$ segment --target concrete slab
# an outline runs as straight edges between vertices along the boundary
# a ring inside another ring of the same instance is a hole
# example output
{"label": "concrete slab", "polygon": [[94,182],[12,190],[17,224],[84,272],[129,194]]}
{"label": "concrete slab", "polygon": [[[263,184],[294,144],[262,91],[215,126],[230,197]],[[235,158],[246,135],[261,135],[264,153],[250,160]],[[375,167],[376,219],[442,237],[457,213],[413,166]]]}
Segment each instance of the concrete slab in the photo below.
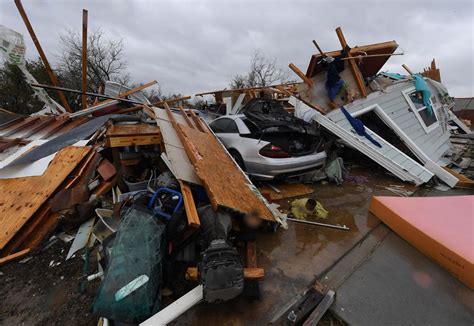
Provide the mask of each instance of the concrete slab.
{"label": "concrete slab", "polygon": [[384,240],[371,256],[344,283],[337,291],[336,303],[331,309],[349,324],[360,325],[474,325],[474,292],[467,287],[434,262],[419,252],[413,247],[392,232]]}
{"label": "concrete slab", "polygon": [[[320,276],[363,239],[367,236],[368,232],[380,224],[379,220],[368,213],[368,202],[373,194],[392,194],[383,187],[395,184],[405,186],[407,185],[389,176],[372,171],[362,173],[351,171],[359,182],[345,182],[343,187],[332,184],[315,184],[315,193],[310,196],[319,200],[329,212],[328,218],[314,220],[319,222],[335,224],[345,224],[352,230],[342,231],[293,223],[289,222],[289,230],[280,229],[275,233],[269,233],[259,234],[257,240],[258,266],[265,268],[265,279],[260,283],[261,299],[252,301],[239,297],[232,301],[217,305],[201,303],[176,320],[173,325],[265,325],[285,306],[312,285],[315,279]],[[283,209],[288,208],[289,204],[288,200],[277,201]]]}

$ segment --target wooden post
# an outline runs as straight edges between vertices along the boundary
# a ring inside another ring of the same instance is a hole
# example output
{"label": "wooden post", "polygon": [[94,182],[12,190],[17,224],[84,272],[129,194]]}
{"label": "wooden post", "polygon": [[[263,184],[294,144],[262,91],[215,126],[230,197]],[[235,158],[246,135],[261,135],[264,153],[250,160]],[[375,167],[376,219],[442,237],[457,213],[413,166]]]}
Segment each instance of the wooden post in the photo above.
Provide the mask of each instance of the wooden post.
{"label": "wooden post", "polygon": [[[42,48],[29,20],[23,7],[20,0],[15,0],[15,3],[24,22],[26,27],[39,54],[45,67],[52,84],[55,86],[59,86],[59,83],[50,65]],[[72,112],[72,111],[63,92],[58,90],[57,92],[61,102],[63,106],[68,112]]]}
{"label": "wooden post", "polygon": [[414,74],[406,64],[402,64],[402,66],[410,75],[414,75]]}
{"label": "wooden post", "polygon": [[312,41],[315,46],[318,50],[321,56],[325,57],[326,56],[315,40]]}
{"label": "wooden post", "polygon": [[87,90],[87,39],[88,17],[88,11],[85,9],[83,9],[82,26],[82,89],[83,95],[82,93],[81,101],[82,109],[84,109],[88,106],[87,103],[87,97],[85,93]]}
{"label": "wooden post", "polygon": [[[358,67],[354,60],[349,60],[350,67],[355,80],[361,93],[362,97],[367,97],[367,92],[362,76]],[[341,28],[337,26],[336,31],[336,32],[343,50],[347,47],[347,43],[344,36]],[[349,51],[348,56],[348,57],[352,57],[351,53]]]}
{"label": "wooden post", "polygon": [[305,75],[301,70],[292,63],[290,63],[289,66],[289,68],[299,76],[304,82],[306,84],[310,87],[314,87],[312,86],[314,85],[313,80],[312,80]]}

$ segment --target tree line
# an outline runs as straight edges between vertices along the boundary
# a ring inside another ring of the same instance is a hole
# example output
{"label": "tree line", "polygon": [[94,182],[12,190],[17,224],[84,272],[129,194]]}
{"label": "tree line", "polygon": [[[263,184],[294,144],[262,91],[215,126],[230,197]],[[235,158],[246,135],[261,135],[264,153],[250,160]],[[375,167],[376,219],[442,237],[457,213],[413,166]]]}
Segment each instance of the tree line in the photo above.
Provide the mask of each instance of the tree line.
{"label": "tree line", "polygon": [[[106,81],[113,81],[131,87],[138,86],[131,83],[130,74],[127,69],[127,63],[124,53],[124,43],[122,39],[115,40],[107,38],[101,29],[89,32],[87,50],[87,92],[99,92]],[[43,109],[43,103],[34,97],[32,88],[27,84],[21,71],[17,66],[5,62],[0,68],[0,108],[22,114],[30,114]],[[78,32],[69,31],[61,36],[61,48],[57,62],[53,69],[58,78],[60,86],[77,90],[81,90],[82,62],[82,38]],[[261,52],[256,51],[250,60],[249,72],[245,74],[239,74],[231,78],[229,85],[231,89],[260,86],[266,86],[276,83],[282,83],[289,80],[288,75],[277,66],[276,60],[267,58]],[[36,60],[26,60],[26,67],[39,83],[50,84],[47,72],[39,56]],[[152,103],[164,99],[183,96],[178,93],[166,95],[161,93],[161,88],[144,91]],[[81,110],[81,98],[76,94],[64,92],[69,104],[74,111]],[[53,91],[48,91],[49,95],[59,103],[57,93]],[[193,106],[191,102],[188,106]]]}

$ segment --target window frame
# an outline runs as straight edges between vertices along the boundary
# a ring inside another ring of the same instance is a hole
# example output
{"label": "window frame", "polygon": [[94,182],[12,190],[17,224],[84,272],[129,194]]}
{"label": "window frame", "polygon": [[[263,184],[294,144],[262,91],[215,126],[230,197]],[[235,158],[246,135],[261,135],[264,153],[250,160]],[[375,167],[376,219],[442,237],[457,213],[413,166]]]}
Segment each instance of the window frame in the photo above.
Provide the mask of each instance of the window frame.
{"label": "window frame", "polygon": [[432,94],[432,95],[429,100],[435,116],[436,120],[435,122],[428,126],[426,124],[420,114],[419,111],[423,110],[427,110],[426,106],[420,107],[422,108],[417,108],[410,98],[410,94],[417,91],[415,87],[411,87],[401,92],[402,93],[410,108],[417,118],[421,126],[422,126],[426,133],[429,133],[434,130],[440,126],[440,123],[437,111],[438,105],[435,106],[435,105],[432,100],[432,97],[437,95]]}

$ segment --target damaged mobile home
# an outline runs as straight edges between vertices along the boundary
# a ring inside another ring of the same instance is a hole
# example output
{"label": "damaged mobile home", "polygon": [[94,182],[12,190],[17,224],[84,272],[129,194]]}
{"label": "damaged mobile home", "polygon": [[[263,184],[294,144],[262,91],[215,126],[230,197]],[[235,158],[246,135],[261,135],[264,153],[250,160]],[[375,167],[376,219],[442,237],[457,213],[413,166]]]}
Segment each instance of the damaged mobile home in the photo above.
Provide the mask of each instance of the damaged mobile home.
{"label": "damaged mobile home", "polygon": [[[448,196],[441,198],[402,198],[436,186],[444,191],[453,191],[431,179],[471,192],[474,182],[460,172],[472,167],[472,135],[469,128],[451,112],[454,105],[434,61],[422,74],[413,73],[406,65],[407,76],[382,71],[384,64],[397,53],[398,44],[394,41],[349,48],[341,29],[335,29],[343,49],[324,53],[314,40],[319,53],[312,55],[306,74],[292,64],[288,65],[303,82],[200,93],[196,96],[214,95],[216,104],[198,109],[187,105],[188,96],[153,102],[141,91],[157,83],[153,81],[132,88],[107,80],[102,91],[87,92],[87,74],[83,75],[82,91],[61,87],[49,66],[50,85],[39,84],[23,65],[26,48],[22,35],[0,25],[3,56],[10,63],[18,66],[45,108],[30,116],[0,110],[0,264],[7,274],[22,264],[33,270],[46,262],[47,271],[65,269],[58,282],[71,282],[83,298],[95,283],[87,307],[101,324],[161,325],[172,324],[222,324],[224,317],[235,323],[286,325],[316,325],[322,318],[335,325],[365,324],[374,312],[365,313],[365,301],[369,310],[387,298],[384,286],[394,284],[402,290],[389,292],[399,306],[407,301],[405,291],[424,299],[434,296],[442,303],[431,315],[424,311],[423,321],[440,321],[447,314],[453,321],[468,319],[470,310],[463,301],[473,287],[474,259],[469,247],[473,232],[464,226],[471,221],[472,196]],[[362,153],[388,171],[382,173],[361,167],[344,169],[337,154],[348,147]],[[45,65],[49,65],[20,1],[15,1]],[[81,98],[82,109],[73,112],[64,96],[67,91]],[[57,245],[61,252],[53,259],[41,258]],[[14,312],[0,310],[0,317],[12,323]],[[376,258],[399,262],[396,269],[392,263],[370,265]],[[438,270],[425,256],[430,257],[455,277]],[[458,296],[454,298],[436,282],[442,282]],[[51,98],[47,91],[60,93],[58,103]],[[430,205],[429,216],[424,215],[422,206]],[[366,267],[372,274],[361,274]],[[358,294],[369,290],[369,297]],[[449,224],[445,216],[452,211]],[[82,23],[87,27],[87,13]]]}

